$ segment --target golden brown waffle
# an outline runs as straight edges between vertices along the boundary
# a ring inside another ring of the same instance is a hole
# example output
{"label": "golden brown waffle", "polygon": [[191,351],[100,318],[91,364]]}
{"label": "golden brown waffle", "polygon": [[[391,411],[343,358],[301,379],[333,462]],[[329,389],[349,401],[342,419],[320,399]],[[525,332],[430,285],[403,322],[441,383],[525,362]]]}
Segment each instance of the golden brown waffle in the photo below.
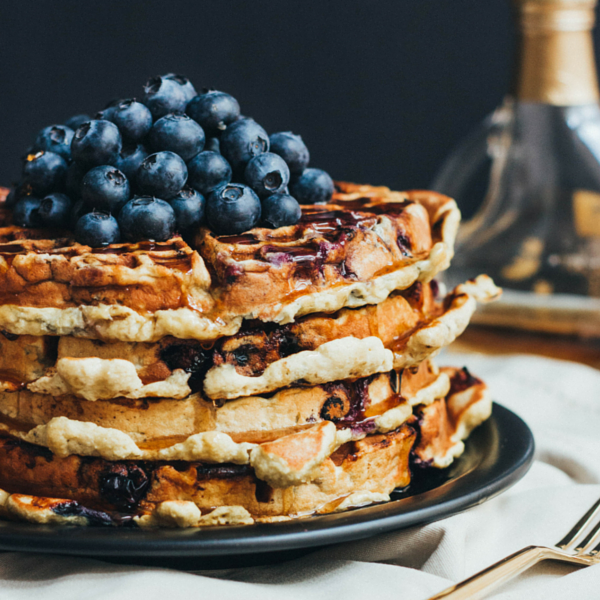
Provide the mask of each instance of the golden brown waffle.
{"label": "golden brown waffle", "polygon": [[193,501],[202,513],[218,507],[242,506],[253,518],[307,515],[316,512],[331,512],[348,496],[359,491],[373,493],[380,502],[395,488],[408,485],[410,478],[408,458],[416,434],[410,426],[404,426],[398,431],[383,435],[370,436],[359,442],[352,442],[322,464],[316,481],[281,489],[274,489],[257,479],[251,467],[230,464],[212,465],[197,463],[164,463],[150,466],[143,463],[119,463],[77,457],[57,458],[37,447],[0,436],[1,486],[6,492],[75,500],[91,508],[106,510],[115,509],[139,514],[150,513],[162,502],[177,500]]}
{"label": "golden brown waffle", "polygon": [[105,342],[69,336],[18,336],[7,333],[0,334],[0,382],[8,390],[22,389],[23,385],[39,379],[58,359],[96,357],[103,359],[124,359],[135,363],[139,378],[145,383],[166,379],[178,368],[192,374],[191,388],[195,391],[200,390],[204,374],[213,365],[232,364],[241,375],[254,376],[262,374],[268,365],[282,358],[304,350],[315,350],[324,343],[349,336],[361,339],[376,335],[387,345],[398,344],[419,327],[428,323],[443,310],[442,304],[434,299],[436,288],[417,282],[407,290],[395,292],[380,304],[354,309],[343,309],[331,315],[321,314],[309,315],[287,325],[266,324],[259,321],[246,322],[241,331],[234,336],[222,338],[213,344],[192,340],[181,340],[170,335],[156,342]]}
{"label": "golden brown waffle", "polygon": [[[131,461],[107,461],[100,458],[58,457],[42,447],[26,443],[6,435],[0,437],[0,486],[6,493],[0,493],[0,510],[11,517],[40,522],[64,522],[78,524],[119,524],[134,515],[146,515],[140,525],[192,526],[202,524],[185,518],[186,513],[197,519],[201,513],[191,510],[191,501],[202,514],[211,514],[217,506],[224,510],[221,522],[250,522],[330,512],[384,500],[394,488],[407,486],[410,481],[409,455],[414,450],[415,464],[423,468],[448,465],[463,449],[462,440],[490,414],[491,403],[482,383],[463,370],[446,369],[453,385],[447,397],[417,408],[415,417],[390,433],[367,435],[364,439],[343,444],[322,462],[307,481],[284,488],[273,487],[260,480],[251,465]],[[263,444],[267,450],[278,442]],[[93,511],[109,511],[103,516]]]}
{"label": "golden brown waffle", "polygon": [[[7,391],[22,390],[26,385],[30,391],[58,396],[69,395],[94,400],[124,396],[130,399],[149,397],[184,398],[193,392],[201,391],[213,400],[218,400],[272,392],[308,376],[313,384],[327,383],[336,370],[339,374],[332,378],[361,377],[384,371],[417,365],[453,341],[463,330],[475,307],[475,299],[484,300],[498,292],[488,279],[479,278],[476,283],[460,286],[441,301],[435,299],[436,285],[417,282],[407,290],[394,292],[380,304],[354,309],[343,309],[331,315],[319,314],[309,315],[287,325],[267,325],[257,321],[247,322],[237,335],[220,339],[214,344],[168,336],[157,342],[106,342],[74,337],[0,335],[0,386]],[[369,349],[379,357],[365,362],[364,355]],[[328,363],[322,361],[326,352]],[[316,362],[314,369],[306,366]]]}
{"label": "golden brown waffle", "polygon": [[199,232],[193,248],[178,237],[163,243],[118,244],[95,250],[55,233],[9,226],[0,229],[0,328],[12,334],[44,335],[68,335],[129,341],[156,340],[166,335],[207,341],[238,332],[243,318],[286,323],[301,315],[322,311],[333,312],[345,306],[359,306],[382,302],[394,289],[405,289],[418,280],[427,282],[448,265],[460,214],[453,200],[433,192],[392,193],[389,189],[340,184],[331,205],[303,207],[303,217],[298,225],[271,230],[258,228],[240,236],[215,236],[205,229]]}
{"label": "golden brown waffle", "polygon": [[228,434],[235,442],[261,443],[304,429],[324,420],[331,421],[340,427],[359,428],[369,433],[377,429],[376,418],[405,402],[412,404],[420,404],[444,397],[449,388],[448,376],[426,361],[419,366],[399,372],[394,371],[355,380],[340,381],[312,386],[298,386],[284,389],[268,397],[254,396],[228,402],[219,407],[196,394],[181,400],[143,399],[139,400],[119,399],[92,402],[72,396],[53,396],[26,391],[14,392],[0,392],[0,422],[6,428],[26,432],[39,425],[45,425],[55,418],[63,417],[121,431],[127,434],[143,449],[164,447],[185,441],[190,436],[204,432],[216,431]]}

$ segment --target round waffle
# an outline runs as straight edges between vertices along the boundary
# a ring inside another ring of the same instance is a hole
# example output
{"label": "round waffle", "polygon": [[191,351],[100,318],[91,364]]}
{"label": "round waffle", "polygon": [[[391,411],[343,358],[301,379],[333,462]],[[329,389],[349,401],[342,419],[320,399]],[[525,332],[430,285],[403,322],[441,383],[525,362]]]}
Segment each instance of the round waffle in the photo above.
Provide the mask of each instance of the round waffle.
{"label": "round waffle", "polygon": [[253,396],[234,400],[218,406],[196,394],[182,400],[150,399],[135,400],[119,399],[92,402],[72,396],[53,396],[25,391],[0,393],[0,422],[3,418],[6,425],[26,432],[39,425],[45,425],[57,417],[64,417],[122,431],[143,448],[149,445],[162,446],[181,442],[198,433],[216,431],[228,434],[234,441],[258,443],[281,436],[325,420],[350,427],[381,415],[405,401],[412,405],[427,403],[444,396],[449,388],[448,376],[427,361],[419,366],[399,372],[394,371],[365,378],[327,383],[314,386],[299,386],[283,389],[269,397]]}
{"label": "round waffle", "polygon": [[274,230],[258,228],[241,236],[214,236],[205,228],[198,235],[192,248],[179,237],[163,243],[118,244],[95,250],[54,233],[8,226],[0,229],[0,329],[19,335],[71,335],[109,340],[150,341],[169,335],[181,338],[211,340],[238,332],[244,319],[259,319],[266,322],[288,323],[301,315],[379,303],[395,289],[406,289],[416,281],[428,281],[449,264],[460,214],[453,200],[433,192],[394,193],[387,189],[341,183],[330,205],[304,207],[300,224]]}
{"label": "round waffle", "polygon": [[[414,451],[415,465],[425,468],[445,466],[462,452],[462,441],[475,426],[489,416],[491,403],[483,384],[463,370],[446,369],[453,385],[446,399],[439,399],[425,407],[418,406],[413,419],[389,433],[367,435],[362,440],[343,443],[320,463],[306,481],[285,487],[270,486],[257,476],[256,467],[251,465],[130,461],[107,461],[101,458],[59,457],[42,447],[26,443],[9,436],[0,437],[0,485],[5,491],[0,497],[1,510],[10,517],[40,522],[64,522],[76,524],[121,524],[134,516],[139,526],[196,526],[221,523],[244,523],[335,511],[385,500],[394,488],[407,486],[410,480],[409,457]],[[266,452],[276,452],[276,442],[263,444]],[[293,444],[286,443],[285,452],[293,451]]]}
{"label": "round waffle", "polygon": [[[73,337],[0,336],[0,384],[6,390],[20,390],[26,383],[30,391],[58,396],[70,395],[92,400],[122,397],[133,399],[148,397],[185,398],[195,391],[202,391],[209,399],[222,400],[271,392],[299,381],[314,384],[360,376],[417,365],[453,341],[465,328],[478,300],[488,301],[499,292],[490,279],[482,276],[475,281],[459,286],[442,301],[436,301],[434,284],[415,283],[408,290],[395,292],[380,304],[354,309],[343,309],[331,315],[319,314],[303,317],[293,324],[265,326],[256,321],[249,323],[235,336],[222,338],[212,345],[192,340],[180,340],[171,336],[154,343],[104,342]],[[56,369],[44,370],[56,364]]]}

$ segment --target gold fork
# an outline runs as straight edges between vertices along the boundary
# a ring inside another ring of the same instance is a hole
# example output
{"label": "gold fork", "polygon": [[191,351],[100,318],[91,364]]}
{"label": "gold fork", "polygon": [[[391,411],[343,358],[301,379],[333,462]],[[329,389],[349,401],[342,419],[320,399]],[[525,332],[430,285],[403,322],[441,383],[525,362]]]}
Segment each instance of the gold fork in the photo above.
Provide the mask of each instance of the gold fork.
{"label": "gold fork", "polygon": [[600,533],[600,522],[576,545],[577,540],[581,538],[587,528],[600,512],[600,498],[574,526],[565,537],[553,547],[535,546],[529,546],[522,549],[457,584],[452,586],[433,596],[428,600],[476,600],[482,598],[501,584],[506,582],[536,564],[544,560],[556,560],[570,563],[580,566],[589,566],[600,563],[600,544],[591,548]]}

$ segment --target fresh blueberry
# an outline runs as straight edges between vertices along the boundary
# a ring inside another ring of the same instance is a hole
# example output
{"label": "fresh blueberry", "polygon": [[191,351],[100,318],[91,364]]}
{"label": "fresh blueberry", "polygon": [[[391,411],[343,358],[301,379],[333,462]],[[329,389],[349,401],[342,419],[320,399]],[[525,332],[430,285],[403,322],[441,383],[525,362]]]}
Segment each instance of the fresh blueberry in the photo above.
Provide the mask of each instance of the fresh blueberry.
{"label": "fresh blueberry", "polygon": [[73,203],[69,197],[61,193],[53,193],[42,199],[38,210],[38,216],[43,226],[53,228],[69,229],[70,220]]}
{"label": "fresh blueberry", "polygon": [[84,123],[91,120],[90,116],[86,114],[78,114],[71,117],[65,121],[64,125],[70,128],[74,131]]}
{"label": "fresh blueberry", "polygon": [[166,151],[152,154],[145,159],[141,164],[138,170],[137,177],[137,182],[140,189],[145,195],[168,199],[172,198],[178,194],[185,184],[187,180],[188,173],[186,165],[182,158],[172,152]]}
{"label": "fresh blueberry", "polygon": [[89,213],[93,211],[93,209],[89,208],[87,204],[81,199],[75,203],[72,211],[70,225],[71,223],[71,229],[75,229],[77,223],[82,216]]}
{"label": "fresh blueberry", "polygon": [[93,120],[103,120],[112,122],[112,121],[116,107],[112,106],[106,108],[99,111],[94,114]]}
{"label": "fresh blueberry", "polygon": [[174,211],[176,219],[176,230],[180,232],[186,232],[197,228],[204,218],[205,206],[205,199],[203,195],[186,185],[178,195],[169,202]]}
{"label": "fresh blueberry", "polygon": [[144,103],[149,109],[154,119],[158,119],[167,114],[177,112],[184,112],[187,104],[187,95],[182,86],[174,80],[159,76],[150,78],[144,87]]}
{"label": "fresh blueberry", "polygon": [[33,196],[33,191],[30,185],[22,182],[18,184],[10,191],[5,200],[5,206],[8,208],[13,208],[20,199]]}
{"label": "fresh blueberry", "polygon": [[233,122],[223,133],[220,140],[221,152],[230,164],[234,172],[239,175],[243,175],[244,170],[249,161],[254,157],[264,152],[269,152],[269,139],[264,129],[252,119],[248,118]]}
{"label": "fresh blueberry", "polygon": [[139,145],[127,145],[123,147],[114,164],[120,171],[124,173],[130,182],[131,185],[134,185],[139,167],[149,153],[144,146],[137,144]]}
{"label": "fresh blueberry", "polygon": [[231,166],[221,155],[214,152],[204,151],[199,154],[188,163],[188,170],[189,176],[188,181],[189,185],[203,194],[207,195],[215,189],[223,186],[231,181],[232,171]]}
{"label": "fresh blueberry", "polygon": [[97,112],[94,116],[94,120],[105,120],[112,121],[116,109],[120,103],[124,101],[124,99],[114,99],[109,101],[106,105],[102,110]]}
{"label": "fresh blueberry", "polygon": [[161,118],[154,123],[150,132],[149,138],[152,148],[156,151],[170,151],[179,155],[184,161],[188,161],[201,152],[204,146],[205,136],[203,129],[198,123],[185,114],[170,114]]}
{"label": "fresh blueberry", "polygon": [[290,132],[279,132],[271,135],[270,140],[271,152],[280,155],[287,163],[292,176],[301,174],[308,165],[310,157],[309,152],[301,137]]}
{"label": "fresh blueberry", "polygon": [[72,162],[67,169],[65,180],[65,188],[67,195],[73,198],[79,198],[81,191],[81,184],[83,177],[87,171],[87,169],[81,165],[75,162]]}
{"label": "fresh blueberry", "polygon": [[12,220],[14,225],[31,228],[40,226],[38,211],[40,206],[40,200],[32,196],[26,196],[21,198],[17,201],[13,210]]}
{"label": "fresh blueberry", "polygon": [[25,198],[29,196],[35,196],[32,188],[27,182],[22,182],[18,183],[6,199],[7,206],[10,207],[15,205],[21,198]]}
{"label": "fresh blueberry", "polygon": [[287,187],[290,177],[290,172],[288,166],[283,158],[276,154],[267,152],[258,155],[251,160],[246,167],[244,176],[247,184],[261,197],[265,197],[269,195],[281,192]]}
{"label": "fresh blueberry", "polygon": [[251,229],[257,225],[261,216],[261,205],[258,197],[251,188],[241,184],[230,183],[213,191],[207,198],[206,209],[206,215],[209,226],[216,233],[220,235],[227,235],[238,234]]}
{"label": "fresh blueberry", "polygon": [[45,128],[40,131],[35,141],[35,146],[38,150],[53,152],[63,157],[66,161],[70,161],[71,157],[71,142],[75,132],[69,127],[62,125],[53,125]]}
{"label": "fresh blueberry", "polygon": [[288,194],[282,193],[276,193],[262,200],[262,221],[271,227],[276,228],[296,224],[300,219],[302,213],[301,208],[297,200]]}
{"label": "fresh blueberry", "polygon": [[186,98],[186,102],[188,102],[197,95],[197,93],[194,87],[188,78],[182,75],[171,73],[163,76],[164,79],[171,80],[175,82],[180,85],[184,93]]}
{"label": "fresh blueberry", "polygon": [[138,142],[146,136],[152,127],[152,115],[149,109],[143,104],[133,99],[121,101],[114,109],[111,120],[120,130],[122,137],[130,142]]}
{"label": "fresh blueberry", "polygon": [[124,238],[128,241],[136,242],[144,240],[165,241],[171,238],[175,230],[176,219],[174,210],[168,203],[161,199],[150,197],[139,197],[128,202],[121,211],[118,218],[119,225]]}
{"label": "fresh blueberry", "polygon": [[213,152],[220,153],[220,145],[219,138],[215,137],[211,137],[213,138],[207,138],[205,144],[204,150]]}
{"label": "fresh blueberry", "polygon": [[330,201],[334,190],[334,183],[330,176],[323,170],[312,168],[307,168],[299,178],[290,185],[290,191],[300,204],[325,204]]}
{"label": "fresh blueberry", "polygon": [[116,219],[108,213],[95,211],[83,215],[79,219],[75,227],[75,239],[80,244],[95,247],[101,247],[121,242],[121,233]]}
{"label": "fresh blueberry", "polygon": [[61,156],[52,152],[41,151],[34,154],[28,154],[24,162],[23,175],[24,181],[30,185],[33,191],[38,194],[45,194],[54,191],[60,190],[64,182],[67,169],[67,164]]}
{"label": "fresh blueberry", "polygon": [[102,165],[94,168],[87,172],[82,181],[81,188],[81,196],[88,207],[97,209],[97,210],[116,214],[122,205],[130,199],[130,186],[127,177],[117,168],[107,165]]}
{"label": "fresh blueberry", "polygon": [[104,120],[93,120],[85,123],[78,128],[74,135],[71,147],[73,159],[83,165],[89,167],[101,165],[112,164],[121,150],[122,144],[121,136],[118,128],[114,123]]}
{"label": "fresh blueberry", "polygon": [[187,106],[186,112],[196,121],[200,124],[208,135],[216,136],[226,129],[228,125],[236,120],[240,113],[240,108],[237,100],[228,94],[219,91],[211,90],[197,96],[191,100]]}

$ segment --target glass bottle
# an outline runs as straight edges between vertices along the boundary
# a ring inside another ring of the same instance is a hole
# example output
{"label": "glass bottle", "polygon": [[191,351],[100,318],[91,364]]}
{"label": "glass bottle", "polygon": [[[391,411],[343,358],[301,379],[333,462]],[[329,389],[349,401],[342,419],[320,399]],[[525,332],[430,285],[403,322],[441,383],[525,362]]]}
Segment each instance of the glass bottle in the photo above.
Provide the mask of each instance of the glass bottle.
{"label": "glass bottle", "polygon": [[452,285],[486,272],[505,290],[502,300],[478,311],[474,321],[486,324],[525,328],[551,332],[600,336],[600,110],[598,84],[591,31],[594,25],[596,0],[515,0],[514,5],[520,32],[517,66],[511,92],[500,107],[448,157],[432,184],[433,188],[455,198],[459,204],[483,188],[483,201],[477,214],[462,226],[457,240],[456,255],[447,276],[447,283]]}

